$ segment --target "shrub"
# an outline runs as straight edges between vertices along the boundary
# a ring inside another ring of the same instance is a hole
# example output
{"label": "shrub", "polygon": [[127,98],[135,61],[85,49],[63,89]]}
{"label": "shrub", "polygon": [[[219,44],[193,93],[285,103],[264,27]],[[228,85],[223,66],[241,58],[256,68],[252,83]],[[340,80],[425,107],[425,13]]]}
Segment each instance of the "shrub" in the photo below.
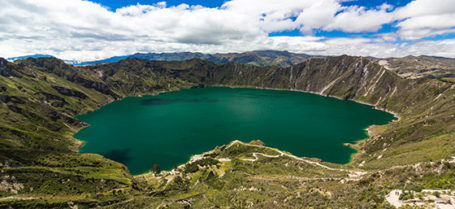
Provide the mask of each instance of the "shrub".
{"label": "shrub", "polygon": [[152,168],[152,172],[157,173],[159,173],[161,170],[159,165],[158,164],[154,164],[154,166]]}

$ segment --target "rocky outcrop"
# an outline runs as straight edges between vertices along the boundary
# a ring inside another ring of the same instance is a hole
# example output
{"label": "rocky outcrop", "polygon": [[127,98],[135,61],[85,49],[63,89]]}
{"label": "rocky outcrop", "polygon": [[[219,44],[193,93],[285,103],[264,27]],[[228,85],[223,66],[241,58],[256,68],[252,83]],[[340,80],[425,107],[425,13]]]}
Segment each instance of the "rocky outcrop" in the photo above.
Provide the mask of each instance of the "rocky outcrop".
{"label": "rocky outcrop", "polygon": [[83,93],[75,90],[73,90],[63,87],[59,86],[52,86],[52,88],[53,88],[59,92],[60,94],[68,96],[72,96],[77,97],[82,99],[86,99],[87,97],[88,96]]}
{"label": "rocky outcrop", "polygon": [[10,102],[18,104],[25,104],[25,101],[24,100],[20,98],[15,96],[1,95],[0,96],[0,102],[6,103]]}

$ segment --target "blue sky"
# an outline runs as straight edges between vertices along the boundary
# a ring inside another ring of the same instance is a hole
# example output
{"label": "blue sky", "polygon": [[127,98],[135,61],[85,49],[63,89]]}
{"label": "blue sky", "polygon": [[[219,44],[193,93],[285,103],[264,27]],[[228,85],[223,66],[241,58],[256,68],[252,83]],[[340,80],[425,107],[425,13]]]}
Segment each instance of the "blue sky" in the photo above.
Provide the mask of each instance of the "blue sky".
{"label": "blue sky", "polygon": [[[384,4],[389,4],[396,8],[397,7],[405,6],[407,4],[411,2],[411,0],[350,0],[342,2],[341,1],[341,5],[346,6],[360,6],[364,7],[368,9],[374,9]],[[159,0],[96,0],[93,2],[96,2],[107,7],[111,10],[114,10],[123,7],[140,4],[145,5],[152,5],[163,1]],[[171,0],[166,2],[167,6],[176,6],[181,4],[196,5],[200,5],[211,8],[221,7],[225,2],[224,0]],[[336,31],[338,30],[328,32],[319,30],[321,31],[315,31],[316,35],[324,36],[329,37],[340,37],[359,36],[359,35],[367,37],[376,34],[374,33],[348,33],[341,31]],[[297,29],[295,30],[287,30],[276,32],[268,34],[271,36],[302,36],[302,33]],[[383,33],[397,31],[397,28],[393,27],[392,24],[386,24],[376,33]],[[440,38],[439,36],[434,38]]]}
{"label": "blue sky", "polygon": [[[151,0],[95,0],[97,1],[93,1],[108,7],[113,10],[123,7],[133,5],[139,4],[148,5],[152,5],[163,1]],[[166,1],[167,5],[170,6],[174,6],[182,4],[195,5],[201,5],[207,7],[213,8],[216,7],[220,7],[224,2],[224,0],[172,0],[170,1]]]}
{"label": "blue sky", "polygon": [[411,0],[356,0],[358,1],[355,0],[351,1],[346,1],[342,3],[342,4],[346,6],[350,6],[354,5],[363,6],[369,8],[374,8],[381,5],[385,3],[388,4],[398,7],[404,6],[411,2]]}
{"label": "blue sky", "polygon": [[[349,0],[347,1],[341,2],[341,5],[346,6],[360,6],[364,7],[368,9],[374,9],[384,4],[388,4],[394,7],[401,7],[406,5],[412,1],[410,0]],[[338,30],[328,32],[323,30],[315,31],[316,35],[328,37],[338,37],[361,36],[368,37],[377,33],[381,33],[394,32],[398,29],[391,24],[385,24],[380,30],[376,32],[364,33],[348,33],[341,31],[336,31]],[[123,7],[140,4],[145,5],[151,5],[156,4],[159,2],[164,2],[161,0],[96,0],[93,2],[96,2],[107,7],[111,10],[114,10]],[[205,7],[213,8],[220,7],[225,3],[225,0],[171,0],[166,2],[167,6],[176,6],[181,4],[196,5],[201,5]],[[283,31],[275,32],[268,34],[271,36],[302,36],[302,33],[298,30],[285,30]],[[437,36],[433,39],[441,39],[445,37]]]}
{"label": "blue sky", "polygon": [[186,0],[182,1],[130,0],[4,0],[0,9],[0,57],[13,57],[34,54],[49,54],[63,59],[87,61],[142,52],[180,52],[184,51],[210,53],[240,52],[265,49],[289,51],[299,53],[326,55],[338,55],[345,54],[362,56],[393,57],[412,55],[429,55],[455,57],[455,0],[252,0]]}
{"label": "blue sky", "polygon": [[[358,6],[363,6],[369,8],[374,8],[381,5],[385,3],[399,7],[404,6],[412,1],[410,0],[354,0],[350,1],[346,1],[342,2],[342,5],[347,6],[357,5]],[[123,7],[137,4],[150,5],[155,4],[163,1],[159,0],[97,0],[93,1],[108,7],[113,10]],[[201,5],[207,7],[220,7],[226,1],[222,0],[169,0],[165,2],[170,6],[174,6],[182,4],[195,5]],[[285,3],[285,1],[282,2]]]}
{"label": "blue sky", "polygon": [[[315,30],[314,34],[318,36],[329,37],[359,37],[357,36],[366,37],[373,37],[377,34],[395,32],[399,29],[395,26],[397,22],[396,21],[389,24],[384,24],[378,31],[372,32],[361,32],[351,33],[338,30],[329,31],[319,30]],[[413,1],[411,0],[348,0],[341,2],[341,5],[348,7],[353,6],[365,7],[367,9],[375,9],[384,4],[388,4],[396,8],[403,7]],[[142,4],[143,5],[153,5],[164,1],[160,0],[95,0],[93,1],[109,8],[110,10],[115,11],[116,9],[132,5]],[[177,6],[181,4],[195,5],[199,5],[210,8],[220,8],[225,2],[225,0],[169,0],[165,1],[167,6]],[[297,29],[287,30],[273,32],[269,33],[269,36],[303,36],[302,32]],[[446,34],[442,35],[437,35],[425,38],[425,40],[440,40],[449,38],[453,38],[453,34]],[[406,42],[406,40],[397,40],[398,43]]]}

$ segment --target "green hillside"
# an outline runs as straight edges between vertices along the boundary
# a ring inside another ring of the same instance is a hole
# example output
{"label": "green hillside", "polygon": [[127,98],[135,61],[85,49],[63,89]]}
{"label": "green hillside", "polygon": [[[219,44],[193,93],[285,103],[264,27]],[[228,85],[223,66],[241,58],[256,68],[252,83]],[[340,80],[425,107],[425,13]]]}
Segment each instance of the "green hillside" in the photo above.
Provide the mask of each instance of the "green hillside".
{"label": "green hillside", "polygon": [[[423,189],[452,189],[455,182],[454,162],[450,161],[455,154],[455,88],[453,83],[429,78],[405,79],[375,62],[362,57],[340,56],[327,58],[313,58],[289,67],[269,66],[264,67],[234,63],[218,64],[198,59],[182,61],[154,61],[139,59],[127,59],[114,63],[75,67],[55,58],[30,58],[13,62],[0,59],[0,198],[0,207],[22,208],[59,207],[64,208],[77,206],[81,208],[101,206],[123,208],[149,207],[154,208],[297,208],[306,207],[357,208],[390,207],[385,198],[392,189],[419,191]],[[74,118],[76,115],[92,111],[112,101],[128,96],[136,96],[193,87],[220,86],[266,88],[298,90],[371,104],[381,109],[396,113],[400,120],[381,126],[369,127],[370,138],[354,145],[359,151],[348,165],[329,164],[316,159],[298,158],[289,153],[264,146],[258,141],[247,143],[236,141],[195,157],[189,162],[169,172],[132,176],[125,166],[96,154],[78,154],[77,149],[82,144],[71,136],[86,125]]]}

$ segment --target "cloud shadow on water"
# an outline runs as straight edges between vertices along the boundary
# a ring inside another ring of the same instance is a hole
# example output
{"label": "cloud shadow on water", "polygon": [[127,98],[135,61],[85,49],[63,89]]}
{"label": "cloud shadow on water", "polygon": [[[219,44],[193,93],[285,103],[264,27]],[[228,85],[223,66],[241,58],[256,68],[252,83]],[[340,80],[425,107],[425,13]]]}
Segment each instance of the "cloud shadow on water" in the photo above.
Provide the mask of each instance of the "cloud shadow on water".
{"label": "cloud shadow on water", "polygon": [[124,164],[131,160],[131,158],[129,155],[130,150],[131,149],[128,148],[124,149],[110,150],[105,153],[101,154],[106,157],[110,159]]}
{"label": "cloud shadow on water", "polygon": [[144,105],[167,105],[173,103],[183,102],[192,103],[206,102],[210,103],[217,102],[217,100],[215,99],[192,99],[194,98],[188,99],[184,99],[180,98],[172,99],[152,98],[150,99],[145,99],[141,101],[141,104]]}

